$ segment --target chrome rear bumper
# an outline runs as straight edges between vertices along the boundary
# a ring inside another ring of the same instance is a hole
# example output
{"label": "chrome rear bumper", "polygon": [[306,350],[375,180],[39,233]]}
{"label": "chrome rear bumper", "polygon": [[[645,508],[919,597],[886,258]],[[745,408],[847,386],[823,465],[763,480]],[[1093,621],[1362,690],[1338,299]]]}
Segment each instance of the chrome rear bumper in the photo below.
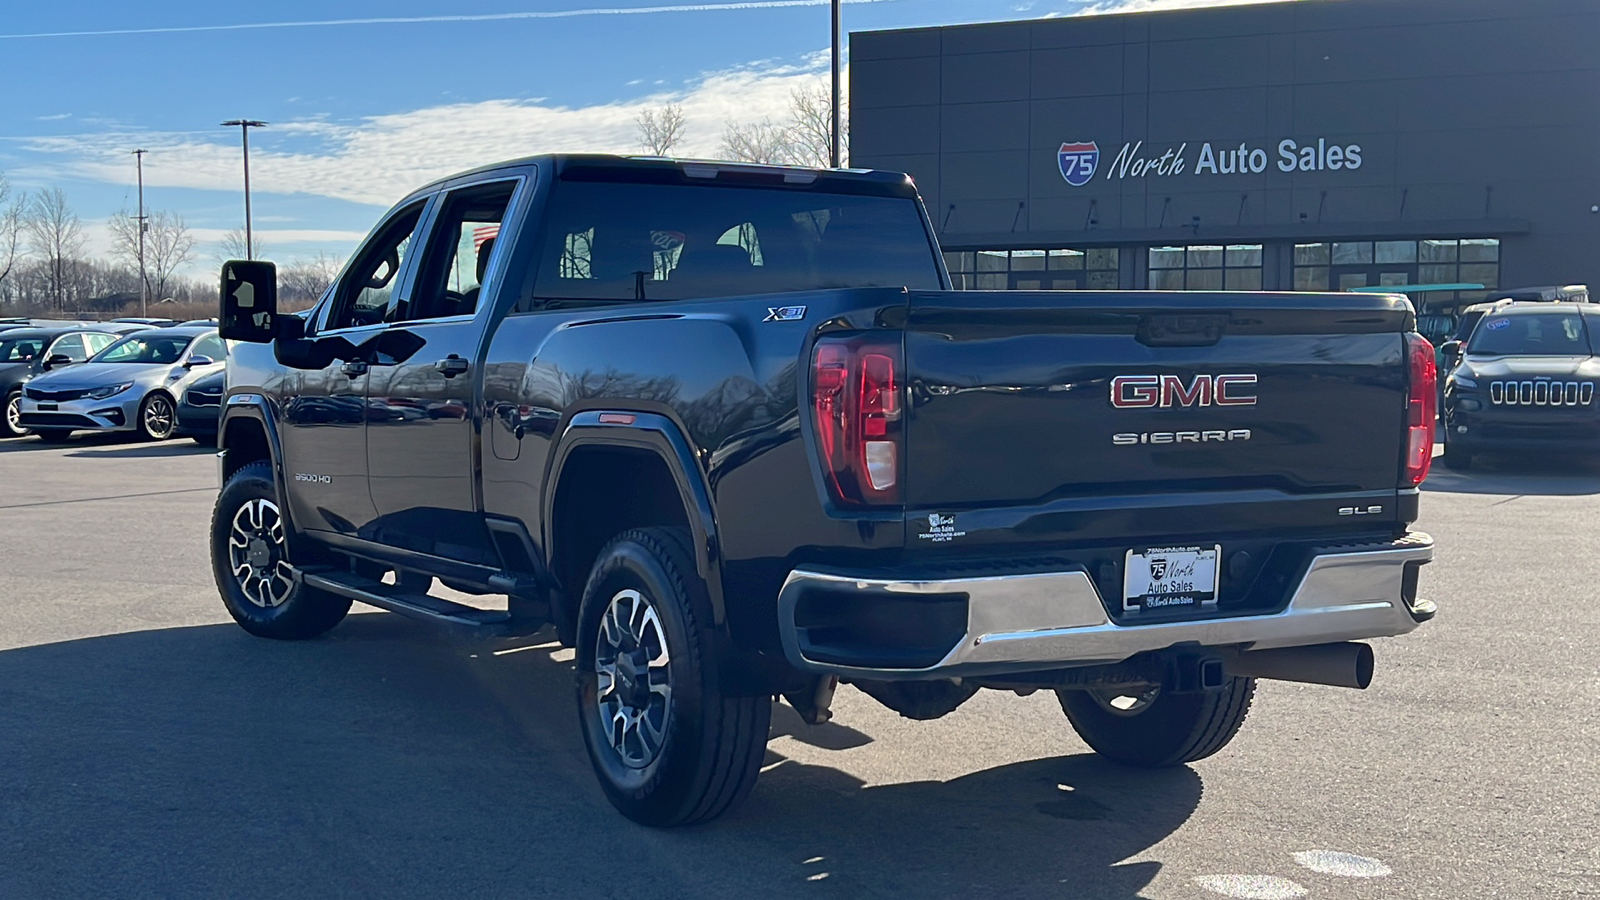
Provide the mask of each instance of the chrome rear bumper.
{"label": "chrome rear bumper", "polygon": [[[1427,534],[1413,533],[1391,543],[1318,550],[1285,608],[1279,613],[1127,625],[1113,622],[1092,579],[1083,571],[919,581],[897,580],[797,569],[788,576],[779,597],[780,631],[789,662],[802,670],[879,678],[934,678],[1115,663],[1144,652],[1188,644],[1256,649],[1292,647],[1397,635],[1410,632],[1433,614],[1433,604],[1415,598],[1415,568],[1432,560],[1434,543]],[[860,666],[814,658],[796,622],[796,610],[803,594],[816,589],[861,596],[966,595],[967,623],[964,635],[936,665],[914,668]]]}

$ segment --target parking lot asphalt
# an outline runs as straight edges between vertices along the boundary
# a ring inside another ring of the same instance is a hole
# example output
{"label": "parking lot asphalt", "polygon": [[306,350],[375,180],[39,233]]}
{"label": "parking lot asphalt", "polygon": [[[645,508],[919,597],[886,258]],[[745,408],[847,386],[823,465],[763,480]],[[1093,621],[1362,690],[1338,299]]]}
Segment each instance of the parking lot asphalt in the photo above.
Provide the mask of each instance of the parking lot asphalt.
{"label": "parking lot asphalt", "polygon": [[1219,755],[1185,768],[1149,773],[1100,763],[1073,734],[1051,695],[983,694],[942,721],[914,724],[843,688],[831,724],[808,728],[785,706],[776,710],[766,769],[749,803],[713,825],[661,833],[633,825],[610,810],[593,779],[576,725],[568,653],[541,637],[515,642],[464,644],[392,615],[365,610],[318,641],[279,643],[251,638],[230,622],[213,588],[204,539],[216,483],[212,453],[185,441],[145,444],[81,438],[62,446],[0,440],[0,897],[675,897],[1538,898],[1600,896],[1600,553],[1600,467],[1565,461],[1483,467],[1467,475],[1438,469],[1426,488],[1421,526],[1439,540],[1438,560],[1423,573],[1423,594],[1440,602],[1440,617],[1409,637],[1376,641],[1378,674],[1367,692],[1264,682],[1242,734]]}

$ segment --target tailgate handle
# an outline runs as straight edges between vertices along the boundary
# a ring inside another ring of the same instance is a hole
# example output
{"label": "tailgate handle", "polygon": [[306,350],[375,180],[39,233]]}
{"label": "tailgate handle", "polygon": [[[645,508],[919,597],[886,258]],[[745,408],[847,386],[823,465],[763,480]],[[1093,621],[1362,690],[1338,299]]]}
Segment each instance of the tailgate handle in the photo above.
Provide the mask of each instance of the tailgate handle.
{"label": "tailgate handle", "polygon": [[1149,346],[1210,346],[1220,341],[1230,317],[1227,313],[1178,313],[1174,314],[1154,314],[1142,316],[1137,326],[1136,338],[1140,343]]}

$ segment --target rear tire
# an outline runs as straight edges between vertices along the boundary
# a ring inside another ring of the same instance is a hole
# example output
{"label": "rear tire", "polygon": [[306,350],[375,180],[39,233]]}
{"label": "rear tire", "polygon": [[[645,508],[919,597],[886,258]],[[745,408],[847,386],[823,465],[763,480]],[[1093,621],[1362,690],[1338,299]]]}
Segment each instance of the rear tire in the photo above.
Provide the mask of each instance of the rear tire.
{"label": "rear tire", "polygon": [[307,586],[293,578],[285,540],[287,525],[279,508],[271,463],[263,461],[245,465],[230,477],[217,498],[211,525],[211,551],[214,576],[226,609],[239,625],[254,636],[284,640],[298,640],[319,636],[338,624],[348,612],[352,600]]}
{"label": "rear tire", "polygon": [[747,796],[756,781],[768,737],[772,701],[770,695],[738,696],[727,694],[721,684],[708,597],[685,536],[675,529],[647,528],[624,532],[601,550],[584,591],[577,631],[578,706],[580,725],[594,770],[609,801],[625,816],[642,824],[661,827],[692,824],[716,818]]}
{"label": "rear tire", "polygon": [[1168,767],[1198,760],[1218,752],[1234,738],[1247,715],[1256,689],[1254,678],[1230,677],[1221,691],[1186,694],[1162,693],[1159,688],[1138,698],[1129,708],[1117,708],[1120,701],[1129,697],[1128,691],[1058,690],[1060,705],[1075,731],[1098,754],[1121,764],[1143,767]]}
{"label": "rear tire", "polygon": [[1443,465],[1453,470],[1464,471],[1471,469],[1473,459],[1472,453],[1458,448],[1453,448],[1447,441],[1440,459]]}
{"label": "rear tire", "polygon": [[21,393],[20,389],[11,391],[4,399],[4,414],[0,418],[0,438],[9,438],[25,436],[30,433],[28,429],[21,426],[19,422]]}

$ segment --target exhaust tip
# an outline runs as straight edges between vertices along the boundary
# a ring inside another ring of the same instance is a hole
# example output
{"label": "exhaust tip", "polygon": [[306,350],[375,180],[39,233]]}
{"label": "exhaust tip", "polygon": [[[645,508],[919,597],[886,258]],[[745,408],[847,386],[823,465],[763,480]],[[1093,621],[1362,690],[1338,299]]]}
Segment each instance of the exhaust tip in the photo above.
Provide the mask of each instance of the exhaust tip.
{"label": "exhaust tip", "polygon": [[1354,686],[1358,689],[1365,690],[1371,683],[1375,666],[1375,657],[1370,645],[1357,643],[1352,645],[1357,649],[1354,655]]}

